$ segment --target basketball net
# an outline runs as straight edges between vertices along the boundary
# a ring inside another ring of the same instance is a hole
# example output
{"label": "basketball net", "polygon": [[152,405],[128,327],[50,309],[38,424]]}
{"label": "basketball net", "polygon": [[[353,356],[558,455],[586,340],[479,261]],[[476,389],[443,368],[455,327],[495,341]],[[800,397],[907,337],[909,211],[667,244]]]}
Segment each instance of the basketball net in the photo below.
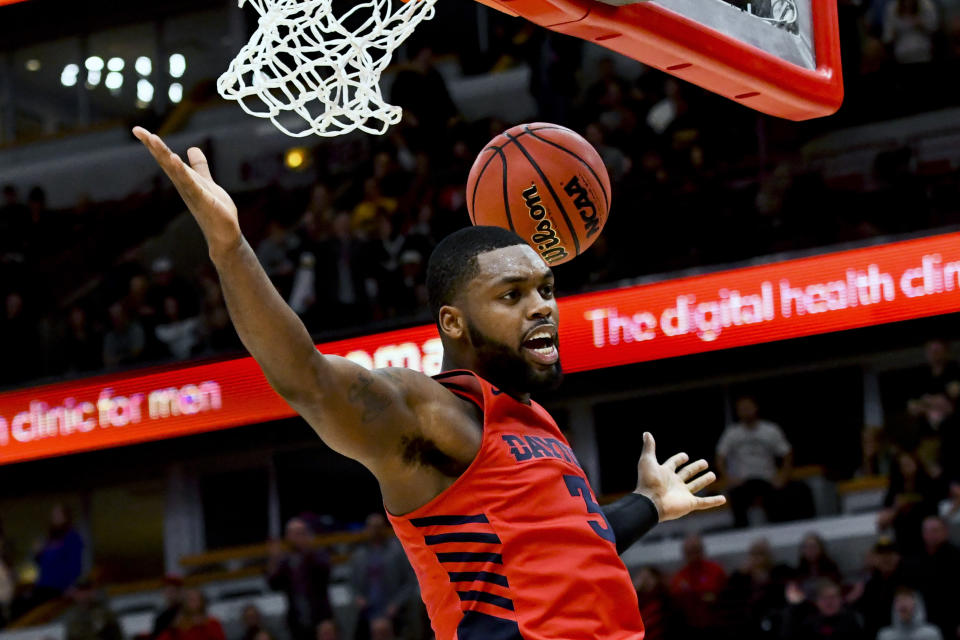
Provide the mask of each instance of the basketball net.
{"label": "basketball net", "polygon": [[[436,0],[409,0],[394,10],[393,0],[359,0],[339,16],[334,13],[333,0],[239,0],[239,7],[248,1],[260,15],[258,29],[217,81],[217,90],[224,99],[236,100],[247,114],[269,120],[285,134],[296,138],[314,134],[327,137],[342,135],[356,130],[379,135],[401,120],[402,108],[385,103],[380,87],[380,75],[391,61],[393,52],[413,31],[420,22],[433,17]],[[299,126],[292,126],[288,113],[300,117]]]}

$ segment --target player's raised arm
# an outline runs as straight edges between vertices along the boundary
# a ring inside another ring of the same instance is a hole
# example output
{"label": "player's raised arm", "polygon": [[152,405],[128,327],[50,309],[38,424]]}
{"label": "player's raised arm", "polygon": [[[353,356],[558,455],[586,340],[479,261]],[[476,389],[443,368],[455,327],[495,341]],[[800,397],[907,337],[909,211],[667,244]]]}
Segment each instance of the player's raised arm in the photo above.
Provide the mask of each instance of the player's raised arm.
{"label": "player's raised arm", "polygon": [[171,180],[200,226],[208,245],[209,255],[217,270],[230,316],[242,342],[259,364],[272,387],[294,408],[305,417],[329,446],[370,466],[375,465],[382,454],[415,419],[405,398],[407,373],[370,372],[346,359],[320,355],[303,323],[275,289],[240,230],[236,207],[229,195],[213,181],[206,159],[198,148],[188,149],[189,167],[157,136],[137,126],[133,133],[148,149]]}

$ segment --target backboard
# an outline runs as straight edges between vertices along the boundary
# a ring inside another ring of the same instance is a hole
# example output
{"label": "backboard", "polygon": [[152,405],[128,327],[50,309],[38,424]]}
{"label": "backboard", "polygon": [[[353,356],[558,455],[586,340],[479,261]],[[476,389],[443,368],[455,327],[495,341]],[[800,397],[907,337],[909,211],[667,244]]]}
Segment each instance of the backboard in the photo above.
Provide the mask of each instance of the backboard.
{"label": "backboard", "polygon": [[477,0],[483,4],[529,20],[544,27],[596,43],[763,112],[795,121],[834,114],[842,102],[843,92],[836,0]]}

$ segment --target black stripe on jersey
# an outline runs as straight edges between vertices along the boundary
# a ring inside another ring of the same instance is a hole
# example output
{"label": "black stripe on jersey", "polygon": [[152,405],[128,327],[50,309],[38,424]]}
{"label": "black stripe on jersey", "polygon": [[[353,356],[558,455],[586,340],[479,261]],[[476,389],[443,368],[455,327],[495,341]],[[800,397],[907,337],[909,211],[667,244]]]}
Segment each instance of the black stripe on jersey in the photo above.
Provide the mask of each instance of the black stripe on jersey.
{"label": "black stripe on jersey", "polygon": [[497,617],[474,610],[466,610],[463,615],[461,622],[458,626],[456,638],[460,640],[524,640],[516,621]]}
{"label": "black stripe on jersey", "polygon": [[453,370],[455,371],[443,372],[432,377],[436,380],[440,380],[453,377],[459,377],[466,376],[472,379],[476,379],[471,374],[465,371],[461,370]]}
{"label": "black stripe on jersey", "polygon": [[509,588],[507,577],[503,575],[491,572],[448,572],[451,582],[477,582],[475,581],[487,582]]}
{"label": "black stripe on jersey", "polygon": [[426,545],[430,546],[438,544],[460,542],[501,544],[499,537],[495,534],[491,533],[471,532],[458,532],[433,535],[426,535],[424,538]]}
{"label": "black stripe on jersey", "polygon": [[502,555],[498,553],[478,552],[441,552],[436,554],[438,559],[441,563],[448,562],[488,562],[496,564],[503,564],[503,560]]}
{"label": "black stripe on jersey", "polygon": [[445,515],[410,519],[411,524],[416,527],[441,526],[449,526],[478,523],[489,523],[487,517],[482,513],[477,515]]}
{"label": "black stripe on jersey", "polygon": [[472,591],[458,591],[457,593],[461,601],[475,601],[482,602],[503,608],[514,612],[514,606],[513,601],[508,598],[481,591],[470,590]]}
{"label": "black stripe on jersey", "polygon": [[452,391],[458,391],[463,393],[476,394],[479,390],[470,388],[466,386],[458,384],[454,382],[444,381],[440,383],[446,388]]}

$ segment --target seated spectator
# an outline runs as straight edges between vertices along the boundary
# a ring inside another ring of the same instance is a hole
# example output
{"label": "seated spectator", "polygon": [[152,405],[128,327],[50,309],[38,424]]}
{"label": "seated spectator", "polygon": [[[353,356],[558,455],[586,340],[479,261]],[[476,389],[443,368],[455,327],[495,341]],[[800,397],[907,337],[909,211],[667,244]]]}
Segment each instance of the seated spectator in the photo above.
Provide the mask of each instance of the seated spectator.
{"label": "seated spectator", "polygon": [[201,317],[197,316],[185,318],[181,317],[180,304],[176,298],[169,296],[164,301],[163,312],[157,323],[155,330],[156,339],[164,346],[164,357],[185,360],[190,358],[199,344],[202,321]]}
{"label": "seated spectator", "polygon": [[287,600],[287,624],[293,640],[314,640],[318,624],[333,617],[328,591],[330,574],[330,560],[325,550],[313,548],[313,533],[306,522],[299,518],[292,518],[286,525],[285,537],[290,550],[285,549],[282,543],[276,542],[271,546],[267,572],[268,583],[272,589],[285,592]]}
{"label": "seated spectator", "polygon": [[71,512],[67,506],[58,503],[51,509],[49,529],[46,540],[39,544],[34,558],[38,568],[38,576],[34,589],[32,604],[36,606],[46,601],[64,594],[82,574],[84,541],[73,526]]}
{"label": "seated spectator", "polygon": [[416,132],[416,142],[425,147],[434,148],[442,144],[445,138],[443,134],[452,120],[458,116],[458,110],[449,93],[446,82],[434,64],[434,55],[430,46],[422,46],[412,54],[411,63],[397,72],[390,94],[392,103],[403,107],[403,118]]}
{"label": "seated spectator", "polygon": [[384,307],[380,311],[380,317],[394,317],[403,293],[403,286],[400,273],[400,258],[406,237],[396,232],[391,216],[382,212],[376,216],[375,232],[364,247],[364,261],[368,266],[368,273],[366,279],[366,291],[371,300]]}
{"label": "seated spectator", "polygon": [[920,596],[913,590],[902,586],[897,592],[894,599],[894,617],[893,624],[882,629],[876,636],[877,640],[942,640],[941,632],[937,627],[926,622],[926,615]]}
{"label": "seated spectator", "polygon": [[660,570],[654,567],[643,567],[636,575],[634,582],[638,597],[639,607],[644,625],[646,640],[666,640],[673,637],[673,630],[676,626],[675,611],[664,577]]}
{"label": "seated spectator", "polygon": [[273,638],[274,636],[269,629],[265,627],[260,609],[254,604],[249,604],[244,607],[241,615],[244,631],[241,640],[256,640],[265,634],[267,638]]}
{"label": "seated spectator", "polygon": [[340,640],[340,632],[334,619],[329,619],[321,622],[317,627],[316,640]]}
{"label": "seated spectator", "polygon": [[764,537],[756,540],[750,545],[747,558],[743,566],[731,574],[724,597],[731,621],[737,628],[737,638],[756,638],[772,612],[782,609],[786,604],[784,596],[787,581],[792,572],[786,565],[775,563],[769,543]]}
{"label": "seated spectator", "polygon": [[220,620],[207,614],[207,601],[203,592],[195,588],[189,588],[184,591],[183,603],[172,625],[159,635],[158,640],[225,640],[225,636]]}
{"label": "seated spectator", "polygon": [[0,367],[0,387],[34,377],[38,372],[37,359],[34,353],[39,336],[36,330],[36,319],[30,312],[31,308],[20,291],[13,290],[3,295],[3,307],[0,311],[0,351],[3,355],[4,362],[17,362],[17,367]]}
{"label": "seated spectator", "polygon": [[382,617],[371,620],[369,624],[369,634],[370,640],[395,640],[396,636],[394,630],[391,620]]}
{"label": "seated spectator", "polygon": [[916,454],[902,451],[896,458],[896,462],[890,477],[890,483],[884,501],[884,509],[878,513],[877,522],[879,531],[891,530],[902,553],[910,553],[919,549],[921,543],[920,536],[921,523],[926,517],[937,513],[939,500],[943,494],[939,485],[929,476]]}
{"label": "seated spectator", "polygon": [[670,583],[670,593],[676,604],[686,629],[684,638],[705,638],[712,637],[711,629],[721,623],[721,614],[718,603],[719,596],[725,587],[727,579],[726,573],[722,566],[706,557],[702,539],[698,534],[691,534],[683,541],[683,553],[686,563],[673,577]]}
{"label": "seated spectator", "polygon": [[870,574],[863,586],[862,592],[855,603],[856,610],[863,616],[865,631],[868,638],[874,638],[880,629],[891,624],[891,614],[893,610],[894,597],[897,591],[904,583],[905,578],[900,555],[892,539],[882,538],[873,547],[869,554],[867,562]]}
{"label": "seated spectator", "polygon": [[99,336],[95,333],[88,320],[86,311],[81,306],[74,306],[68,311],[66,333],[62,342],[60,350],[64,358],[64,364],[66,371],[73,373],[88,372],[102,367],[102,347]]}
{"label": "seated spectator", "polygon": [[818,534],[811,532],[804,536],[800,546],[800,557],[795,577],[797,581],[807,589],[823,578],[838,584],[842,583],[842,576],[837,564],[828,553],[824,541]]}
{"label": "seated spectator", "polygon": [[316,329],[325,329],[355,325],[368,320],[367,306],[364,283],[368,265],[363,262],[362,243],[350,229],[350,214],[341,212],[335,216],[332,226],[332,235],[315,247],[307,247],[316,257],[316,302],[311,309],[308,327],[316,323]]}
{"label": "seated spectator", "polygon": [[609,173],[611,181],[615,184],[624,179],[632,167],[632,160],[618,148],[606,143],[606,133],[601,123],[592,123],[586,127],[585,137],[597,151]]}
{"label": "seated spectator", "polygon": [[382,194],[380,185],[376,178],[370,177],[365,180],[363,200],[355,206],[351,215],[351,227],[365,237],[375,235],[378,216],[391,216],[397,210],[398,202],[396,198],[387,197]]}
{"label": "seated spectator", "polygon": [[759,418],[757,404],[753,398],[744,396],[738,399],[736,405],[738,422],[728,425],[718,440],[716,466],[720,475],[726,482],[736,527],[746,527],[749,523],[748,511],[753,505],[759,503],[764,509],[770,521],[774,490],[786,486],[792,467],[792,448],[778,425]]}
{"label": "seated spectator", "polygon": [[179,576],[169,575],[164,577],[164,607],[155,617],[152,631],[150,636],[151,640],[155,640],[165,631],[171,626],[179,613],[183,603],[183,580]]}
{"label": "seated spectator", "polygon": [[928,63],[933,61],[934,35],[939,30],[939,18],[936,5],[932,0],[894,0],[887,4],[884,23],[883,42],[891,47],[894,59],[900,64]]}
{"label": "seated spectator", "polygon": [[103,361],[107,369],[135,363],[139,360],[146,346],[146,334],[141,324],[130,319],[129,315],[121,303],[117,302],[110,306],[108,311],[110,319],[111,327],[104,336],[103,345]]}
{"label": "seated spectator", "polygon": [[922,528],[923,546],[921,552],[905,557],[904,567],[907,583],[920,589],[926,607],[927,619],[933,624],[939,627],[944,637],[952,640],[960,635],[960,585],[957,578],[960,574],[960,549],[949,541],[949,530],[945,520],[936,516],[930,516],[923,521]]}
{"label": "seated spectator", "polygon": [[200,332],[202,353],[220,353],[239,349],[241,345],[239,338],[231,322],[220,287],[215,282],[205,281],[201,306],[201,319]]}
{"label": "seated spectator", "polygon": [[827,579],[821,579],[815,588],[814,612],[801,621],[797,627],[787,629],[786,640],[866,640],[861,622],[856,614],[845,606],[840,587],[837,583]]}
{"label": "seated spectator", "polygon": [[398,632],[411,624],[410,617],[420,612],[413,606],[418,593],[415,575],[399,541],[393,534],[382,513],[369,514],[366,523],[366,528],[369,539],[354,550],[350,560],[351,582],[359,613],[356,639],[366,640],[365,628],[371,628],[376,619],[388,619]]}
{"label": "seated spectator", "polygon": [[173,261],[167,257],[163,256],[154,260],[151,266],[150,283],[147,299],[147,303],[156,310],[162,309],[164,300],[168,297],[175,297],[183,306],[195,297],[192,287],[182,278],[175,273]]}
{"label": "seated spectator", "polygon": [[103,598],[94,587],[93,583],[88,579],[79,580],[71,592],[71,596],[74,603],[72,608],[68,611],[66,619],[66,640],[123,640],[122,630],[116,616],[110,609]]}
{"label": "seated spectator", "polygon": [[268,224],[266,237],[257,245],[256,254],[258,259],[270,279],[282,295],[286,295],[290,288],[295,267],[291,257],[299,246],[299,238],[277,220],[271,220]]}
{"label": "seated spectator", "polygon": [[[949,344],[943,339],[934,339],[927,342],[925,346],[926,365],[918,376],[914,393],[907,403],[907,412],[915,420],[919,422],[919,438],[921,450],[921,457],[927,464],[940,463],[946,468],[951,466],[951,458],[947,457],[948,453],[957,454],[956,437],[957,430],[955,412],[957,402],[960,401],[960,364],[951,359]],[[943,452],[935,451],[942,446]]]}

